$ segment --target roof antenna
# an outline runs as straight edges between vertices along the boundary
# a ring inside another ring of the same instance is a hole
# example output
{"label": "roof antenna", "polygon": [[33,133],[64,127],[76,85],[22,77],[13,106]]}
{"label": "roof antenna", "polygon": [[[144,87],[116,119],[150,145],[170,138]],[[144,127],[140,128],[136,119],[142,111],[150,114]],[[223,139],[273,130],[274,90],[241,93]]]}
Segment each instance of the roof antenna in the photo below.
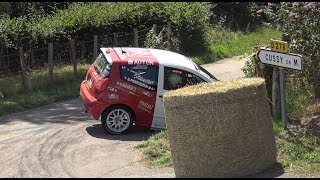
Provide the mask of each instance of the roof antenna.
{"label": "roof antenna", "polygon": [[124,51],[120,46],[120,50],[121,48],[122,53],[126,53],[126,51]]}

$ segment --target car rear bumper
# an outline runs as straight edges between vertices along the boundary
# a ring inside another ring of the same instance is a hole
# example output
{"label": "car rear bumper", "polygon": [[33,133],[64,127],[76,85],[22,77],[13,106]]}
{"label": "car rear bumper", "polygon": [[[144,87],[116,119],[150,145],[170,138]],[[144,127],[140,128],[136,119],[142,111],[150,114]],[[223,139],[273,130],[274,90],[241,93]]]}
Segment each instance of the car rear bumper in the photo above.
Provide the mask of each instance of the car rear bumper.
{"label": "car rear bumper", "polygon": [[99,104],[96,98],[91,95],[87,88],[87,85],[85,81],[84,80],[81,84],[80,89],[80,97],[82,101],[87,112],[92,115],[93,118],[97,120],[100,118],[100,111],[97,105],[98,104]]}

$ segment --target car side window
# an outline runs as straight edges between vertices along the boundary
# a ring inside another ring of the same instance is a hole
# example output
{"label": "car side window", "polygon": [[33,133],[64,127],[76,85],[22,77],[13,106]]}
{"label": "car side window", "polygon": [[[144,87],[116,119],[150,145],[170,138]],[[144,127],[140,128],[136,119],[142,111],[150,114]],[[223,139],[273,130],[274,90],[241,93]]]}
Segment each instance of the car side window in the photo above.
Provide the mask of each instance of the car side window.
{"label": "car side window", "polygon": [[158,72],[159,68],[158,66],[146,65],[124,65],[120,66],[120,78],[124,80],[134,84],[140,86],[149,90],[155,91],[157,90],[158,78]]}
{"label": "car side window", "polygon": [[185,86],[198,84],[200,83],[207,82],[196,75],[192,73],[182,70],[174,68],[168,67],[164,67],[164,82],[163,86],[165,90],[174,90]]}

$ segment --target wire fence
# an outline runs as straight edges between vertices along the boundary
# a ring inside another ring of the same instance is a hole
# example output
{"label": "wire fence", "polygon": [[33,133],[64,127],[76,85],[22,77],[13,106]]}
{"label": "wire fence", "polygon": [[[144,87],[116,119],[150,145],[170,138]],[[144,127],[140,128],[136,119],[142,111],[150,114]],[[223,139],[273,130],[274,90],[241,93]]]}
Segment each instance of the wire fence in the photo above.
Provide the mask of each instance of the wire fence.
{"label": "wire fence", "polygon": [[21,70],[20,64],[19,61],[19,55],[17,54],[11,54],[9,55],[5,55],[0,57],[0,77],[5,76],[10,76],[15,74],[19,71]]}
{"label": "wire fence", "polygon": [[[113,37],[99,36],[96,43],[94,39],[89,41],[77,41],[75,38],[74,48],[75,46],[75,57],[77,62],[82,64],[87,63],[92,63],[95,57],[94,56],[99,52],[99,48],[104,47],[136,47],[138,44],[138,47],[145,47],[145,43],[148,32],[151,30],[147,28],[146,29],[138,30],[137,37],[135,37],[134,31],[128,33],[122,34],[117,34]],[[22,55],[23,56],[24,66],[27,71],[40,70],[44,68],[48,67],[48,61],[49,51],[48,44],[44,44],[42,47],[35,49],[23,49],[24,51]],[[20,62],[22,57],[16,49],[17,54],[0,55],[0,77],[6,77],[14,75],[21,73],[22,69]],[[70,65],[73,63],[72,58],[72,53],[71,42],[61,44],[53,43],[53,66],[57,66]],[[165,26],[156,26],[159,33]],[[138,42],[136,46],[135,42],[135,38],[137,38]],[[23,48],[28,47],[22,45]],[[93,51],[97,51],[96,53]]]}
{"label": "wire fence", "polygon": [[118,36],[118,45],[116,46],[124,47],[122,46],[126,46],[130,47],[134,46],[134,42],[133,33],[129,33],[125,34]]}
{"label": "wire fence", "polygon": [[66,64],[71,64],[71,58],[70,49],[71,51],[70,43],[66,43],[58,46],[53,45],[53,55],[54,53],[53,60],[53,65],[56,66],[60,66]]}
{"label": "wire fence", "polygon": [[40,48],[42,49],[32,50],[26,51],[24,54],[25,63],[26,67],[30,70],[39,70],[43,67],[44,67],[47,62],[48,52],[48,48]]}
{"label": "wire fence", "polygon": [[143,29],[143,30],[138,31],[138,33],[140,37],[138,40],[138,43],[139,47],[145,47],[145,42],[147,37],[147,33],[151,30],[147,29]]}
{"label": "wire fence", "polygon": [[90,58],[91,60],[94,55],[93,48],[94,50],[94,40],[90,40],[92,41],[84,41],[76,43],[76,47],[75,45],[76,51],[76,59],[77,59],[79,63],[83,64],[84,63],[88,63],[88,61]]}

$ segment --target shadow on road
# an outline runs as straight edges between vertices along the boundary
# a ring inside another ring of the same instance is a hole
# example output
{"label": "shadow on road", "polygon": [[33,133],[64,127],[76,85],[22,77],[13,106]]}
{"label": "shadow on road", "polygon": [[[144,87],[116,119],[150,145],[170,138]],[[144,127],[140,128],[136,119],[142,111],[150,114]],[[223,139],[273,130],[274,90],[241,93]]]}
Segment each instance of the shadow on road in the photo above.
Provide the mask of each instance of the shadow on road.
{"label": "shadow on road", "polygon": [[269,169],[259,173],[247,176],[241,177],[242,178],[273,178],[281,176],[283,173],[284,175],[284,170],[281,164],[277,162],[273,167]]}
{"label": "shadow on road", "polygon": [[86,128],[87,133],[93,137],[103,139],[113,140],[128,141],[141,141],[146,140],[151,136],[157,132],[153,131],[152,131],[146,128],[138,128],[134,126],[131,127],[125,134],[119,135],[113,135],[109,133],[104,130],[101,124],[95,124],[91,126]]}
{"label": "shadow on road", "polygon": [[30,109],[20,112],[2,116],[0,116],[0,124],[4,124],[6,123],[19,121],[24,122],[29,122],[33,124],[59,123],[63,124],[67,124],[81,122],[93,119],[87,115],[89,114],[84,113],[84,108],[79,98],[73,98],[75,99],[67,100],[62,102],[58,102],[43,106],[36,108]]}

